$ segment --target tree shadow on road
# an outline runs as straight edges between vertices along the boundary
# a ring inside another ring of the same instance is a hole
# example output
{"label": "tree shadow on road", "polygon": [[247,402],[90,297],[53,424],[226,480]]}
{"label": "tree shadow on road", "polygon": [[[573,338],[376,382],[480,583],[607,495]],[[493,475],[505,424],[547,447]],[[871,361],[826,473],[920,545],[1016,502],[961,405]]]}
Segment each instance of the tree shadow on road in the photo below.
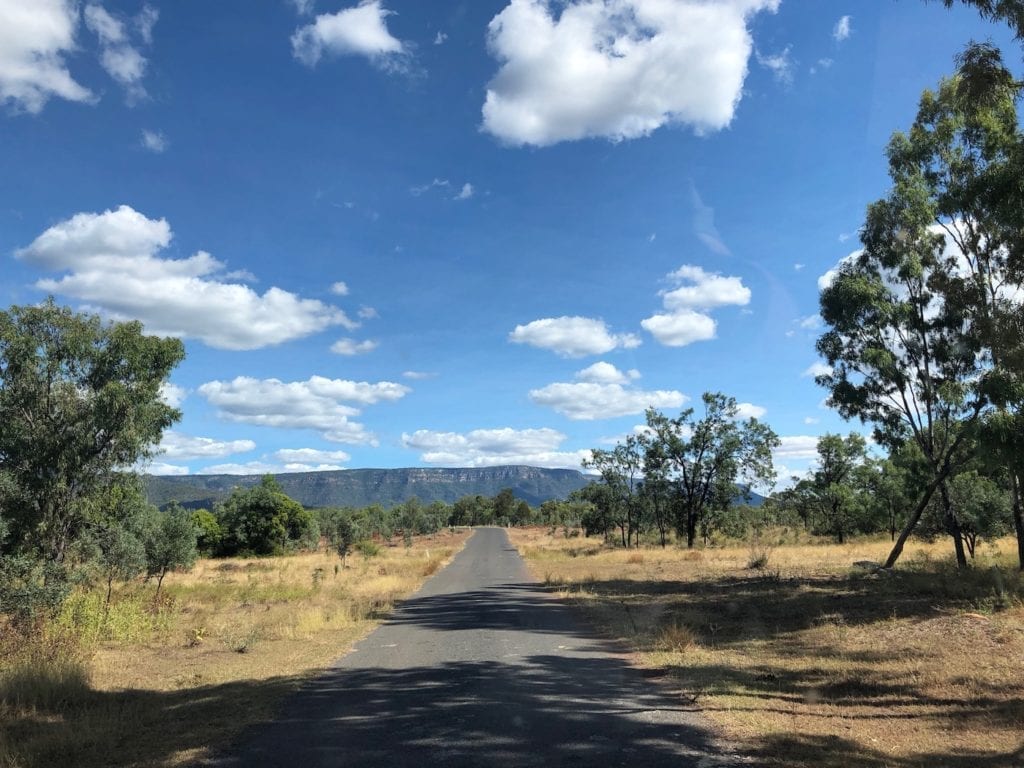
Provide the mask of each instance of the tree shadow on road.
{"label": "tree shadow on road", "polygon": [[619,657],[571,657],[553,654],[528,656],[511,663],[492,661],[446,663],[434,667],[341,669],[308,684],[300,695],[291,699],[274,722],[250,730],[235,753],[216,762],[221,766],[265,765],[330,766],[598,766],[627,764],[641,766],[729,765],[699,761],[716,752],[709,733],[680,698],[651,683]]}

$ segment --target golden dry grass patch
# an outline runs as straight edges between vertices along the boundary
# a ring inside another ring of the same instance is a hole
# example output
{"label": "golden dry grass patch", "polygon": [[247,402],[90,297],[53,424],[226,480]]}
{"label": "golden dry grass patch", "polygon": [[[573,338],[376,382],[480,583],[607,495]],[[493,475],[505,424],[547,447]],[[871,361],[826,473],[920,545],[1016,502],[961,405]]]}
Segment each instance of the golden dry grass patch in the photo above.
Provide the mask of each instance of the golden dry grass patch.
{"label": "golden dry grass patch", "polygon": [[872,575],[852,563],[883,560],[891,544],[879,539],[842,544],[773,544],[764,568],[750,569],[749,545],[692,550],[649,548],[628,551],[532,529],[510,532],[534,573],[557,593],[577,604],[600,629],[632,645],[638,664],[665,670],[683,701],[704,711],[716,728],[741,745],[762,764],[794,766],[892,766],[1007,766],[1024,765],[1024,583],[1012,567],[1015,543],[1009,540],[987,546],[970,572],[960,575],[949,565],[948,543],[911,541],[896,575]]}
{"label": "golden dry grass patch", "polygon": [[[378,556],[350,555],[347,568],[332,553],[308,553],[261,559],[201,560],[191,572],[167,575],[163,599],[153,602],[153,585],[129,584],[116,592],[106,624],[76,635],[76,627],[88,626],[98,608],[89,594],[76,595],[62,618],[46,630],[51,637],[0,650],[0,766],[24,768],[59,765],[92,766],[121,765],[158,766],[190,764],[208,755],[211,747],[224,743],[246,725],[269,717],[282,697],[344,653],[459,550],[471,532],[461,531],[417,538],[411,546],[382,547]],[[84,657],[71,665],[68,681],[53,681],[56,661],[78,653]],[[9,697],[19,675],[26,675],[22,700]],[[57,693],[45,693],[46,686],[56,687]]]}

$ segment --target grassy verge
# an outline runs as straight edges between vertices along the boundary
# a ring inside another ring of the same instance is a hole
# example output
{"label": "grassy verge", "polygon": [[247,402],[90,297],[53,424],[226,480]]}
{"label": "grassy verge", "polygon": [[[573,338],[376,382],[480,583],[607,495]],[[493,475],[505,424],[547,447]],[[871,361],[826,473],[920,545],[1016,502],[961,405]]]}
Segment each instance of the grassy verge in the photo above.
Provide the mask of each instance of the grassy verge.
{"label": "grassy verge", "polygon": [[[640,665],[664,669],[683,702],[703,711],[727,738],[745,747],[758,764],[834,768],[850,766],[1020,768],[1024,761],[1024,586],[1010,556],[1012,541],[988,547],[968,574],[958,574],[946,557],[947,543],[913,543],[896,574],[875,574],[852,566],[856,561],[884,559],[888,541],[752,549],[744,546],[688,551],[677,549],[612,550],[594,540],[568,539],[538,529],[510,532],[534,573],[564,597],[579,605],[602,631],[630,643]],[[759,569],[748,565],[766,557]]]}
{"label": "grassy verge", "polygon": [[269,717],[282,697],[345,652],[387,614],[395,602],[409,595],[452,556],[469,535],[469,531],[418,538],[411,547],[383,547],[377,556],[352,555],[345,569],[336,556],[322,553],[252,560],[203,560],[190,573],[168,575],[160,600],[154,600],[154,585],[130,584],[120,589],[107,610],[101,593],[81,591],[72,596],[60,617],[28,638],[0,639],[0,765],[5,768],[45,766],[183,765],[202,760],[212,748],[225,743],[244,726]]}

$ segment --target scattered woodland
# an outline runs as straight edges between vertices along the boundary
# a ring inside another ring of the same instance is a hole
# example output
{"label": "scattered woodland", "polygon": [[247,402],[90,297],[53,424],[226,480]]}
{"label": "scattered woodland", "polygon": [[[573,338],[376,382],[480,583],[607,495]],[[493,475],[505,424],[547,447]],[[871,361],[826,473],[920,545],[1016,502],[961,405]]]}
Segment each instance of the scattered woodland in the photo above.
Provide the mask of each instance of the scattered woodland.
{"label": "scattered woodland", "polygon": [[[445,563],[467,535],[453,527],[477,525],[535,526],[513,537],[549,588],[578,603],[606,630],[632,644],[641,663],[665,671],[682,696],[764,760],[794,765],[1020,765],[1024,719],[1024,594],[1020,573],[1024,566],[1024,140],[1017,117],[1022,86],[990,43],[973,43],[959,56],[955,73],[921,96],[917,117],[887,146],[891,188],[869,207],[860,234],[864,248],[841,263],[821,293],[820,384],[831,408],[871,430],[870,444],[859,432],[822,435],[810,474],[780,481],[771,460],[780,440],[767,423],[739,417],[734,398],[706,392],[699,407],[674,416],[648,410],[645,428],[585,462],[597,480],[565,498],[532,507],[509,491],[444,502],[306,509],[269,477],[204,509],[151,506],[134,471],[181,414],[159,395],[185,351],[180,340],[147,336],[138,322],[110,322],[48,302],[0,311],[0,765],[109,764],[171,764],[192,761],[319,669]],[[969,3],[1024,34],[1024,4],[1010,0]]]}

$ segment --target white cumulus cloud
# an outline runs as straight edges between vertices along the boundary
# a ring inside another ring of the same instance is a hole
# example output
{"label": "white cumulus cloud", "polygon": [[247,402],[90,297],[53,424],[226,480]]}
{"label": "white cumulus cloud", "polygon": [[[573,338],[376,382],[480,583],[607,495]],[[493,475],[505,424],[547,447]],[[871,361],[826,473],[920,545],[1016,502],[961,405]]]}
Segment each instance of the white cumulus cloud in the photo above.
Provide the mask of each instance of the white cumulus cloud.
{"label": "white cumulus cloud", "polygon": [[188,395],[188,391],[184,388],[169,382],[165,382],[160,388],[159,395],[161,400],[166,404],[173,408],[178,408]]}
{"label": "white cumulus cloud", "polygon": [[377,341],[369,340],[359,341],[349,338],[342,338],[335,342],[331,347],[331,351],[337,354],[348,356],[352,356],[367,353],[375,349],[378,345]]}
{"label": "white cumulus cloud", "polygon": [[57,97],[76,102],[90,102],[94,100],[92,92],[74,80],[65,64],[65,56],[75,49],[75,32],[78,22],[78,8],[65,0],[0,0],[0,102],[9,103],[14,109],[31,113],[39,113],[50,98]]}
{"label": "white cumulus cloud", "polygon": [[142,321],[150,333],[200,339],[213,348],[243,350],[260,348],[307,336],[337,324],[351,329],[358,326],[338,308],[273,287],[261,295],[243,284],[229,282],[223,264],[202,250],[185,259],[163,259],[157,254],[169,245],[173,232],[165,219],[150,219],[126,205],[101,213],[80,213],[49,228],[27,247],[16,251],[16,257],[37,267],[66,274],[58,279],[43,279],[35,283],[39,289],[86,301],[116,318],[132,318]]}
{"label": "white cumulus cloud", "polygon": [[666,124],[688,125],[701,134],[729,126],[741,96],[753,45],[747,23],[756,12],[777,10],[780,0],[581,0],[557,4],[548,0],[512,0],[488,25],[488,44],[501,67],[488,86],[483,112],[483,129],[511,145],[545,145],[597,136],[617,140],[644,136]]}
{"label": "white cumulus cloud", "polygon": [[[124,88],[130,100],[139,100],[147,95],[142,83],[148,62],[136,45],[132,42],[128,26],[97,3],[89,3],[84,8],[83,15],[86,27],[97,36],[100,46],[100,62],[105,71]],[[152,42],[152,29],[158,17],[158,11],[147,5],[134,24],[144,44]]]}
{"label": "white cumulus cloud", "polygon": [[344,451],[329,451],[306,448],[301,449],[281,449],[274,452],[274,457],[280,461],[289,464],[315,465],[320,464],[336,464],[348,462],[352,457]]}
{"label": "white cumulus cloud", "polygon": [[759,65],[770,71],[774,79],[781,85],[791,85],[793,81],[794,62],[791,56],[791,46],[786,46],[782,51],[776,54],[763,54],[757,50],[756,59]]}
{"label": "white cumulus cloud", "polygon": [[841,42],[849,38],[852,33],[852,17],[849,15],[844,15],[838,19],[833,28],[832,36],[837,42]]}
{"label": "white cumulus cloud", "polygon": [[561,316],[563,317],[539,319],[523,325],[518,325],[509,335],[509,340],[514,343],[526,344],[540,348],[552,350],[565,357],[580,357],[593,354],[603,354],[618,348],[632,349],[640,345],[640,341],[634,334],[611,334],[604,320],[574,316]]}
{"label": "white cumulus cloud", "polygon": [[624,384],[641,377],[640,372],[633,368],[626,372],[621,371],[612,364],[602,361],[594,364],[576,373],[575,378],[580,381],[603,384]]}
{"label": "white cumulus cloud", "polygon": [[713,309],[729,305],[744,306],[750,302],[751,292],[738,277],[729,277],[707,272],[698,266],[684,265],[666,277],[678,287],[660,292],[666,312],[656,314],[642,321],[640,325],[665,346],[680,347],[698,341],[713,339],[716,334],[716,322],[707,312]]}
{"label": "white cumulus cloud", "polygon": [[218,415],[225,420],[269,427],[316,430],[328,441],[355,444],[377,445],[376,437],[360,423],[350,420],[360,414],[362,406],[396,401],[411,391],[407,386],[392,382],[359,382],[314,376],[306,381],[284,382],[277,379],[258,379],[241,376],[229,381],[211,381],[200,386],[197,391],[218,409]]}
{"label": "white cumulus cloud", "polygon": [[780,436],[780,446],[773,451],[773,458],[785,461],[813,459],[817,457],[817,449],[818,437],[814,436],[798,435],[800,436]]}
{"label": "white cumulus cloud", "polygon": [[642,413],[649,407],[660,409],[680,407],[688,398],[680,392],[673,390],[644,391],[610,379],[618,372],[612,365],[605,368],[598,364],[577,373],[577,382],[558,382],[530,391],[529,398],[533,403],[553,408],[557,412],[573,420],[597,420]]}
{"label": "white cumulus cloud", "polygon": [[174,431],[166,431],[158,447],[158,451],[164,458],[182,460],[202,458],[218,458],[234,454],[251,451],[256,448],[255,442],[246,439],[229,441],[221,441],[210,438],[185,435]]}
{"label": "white cumulus cloud", "polygon": [[767,412],[766,408],[749,403],[737,403],[737,416],[742,419],[748,419],[752,418],[759,419],[763,418]]}
{"label": "white cumulus cloud", "polygon": [[168,148],[169,143],[163,133],[158,131],[152,131],[144,129],[142,132],[141,145],[146,149],[157,154],[163,153]]}
{"label": "white cumulus cloud", "polygon": [[495,429],[477,429],[466,433],[442,432],[422,429],[409,434],[403,432],[402,443],[404,447],[421,452],[420,460],[432,464],[479,467],[502,465],[526,465],[555,468],[579,468],[582,460],[590,456],[589,450],[571,451],[559,451],[560,446],[568,438],[562,433],[549,428],[516,430],[509,428]]}
{"label": "white cumulus cloud", "polygon": [[156,476],[184,476],[189,474],[189,468],[185,466],[153,461],[139,466],[137,471]]}
{"label": "white cumulus cloud", "polygon": [[357,6],[343,9],[335,13],[318,15],[313,22],[298,28],[291,38],[293,54],[300,62],[312,67],[326,54],[335,55],[360,55],[368,58],[377,66],[387,71],[403,70],[407,67],[408,50],[404,43],[391,35],[387,28],[386,18],[394,13],[385,8],[381,0],[365,0]]}
{"label": "white cumulus cloud", "polygon": [[832,367],[822,362],[815,362],[808,367],[801,375],[803,377],[815,377],[825,375],[830,375],[832,372]]}

